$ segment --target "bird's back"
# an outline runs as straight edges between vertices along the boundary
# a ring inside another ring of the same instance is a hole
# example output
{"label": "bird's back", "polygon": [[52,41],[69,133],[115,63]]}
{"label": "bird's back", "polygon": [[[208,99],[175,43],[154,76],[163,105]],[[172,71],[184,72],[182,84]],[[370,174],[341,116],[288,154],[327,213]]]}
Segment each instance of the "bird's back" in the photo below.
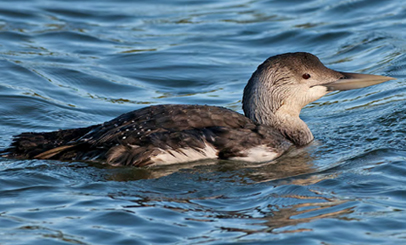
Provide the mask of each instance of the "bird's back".
{"label": "bird's back", "polygon": [[251,157],[267,160],[278,156],[291,145],[278,131],[263,125],[258,125],[243,115],[223,107],[193,105],[159,105],[144,108],[127,113],[105,123],[84,128],[63,130],[45,133],[23,133],[15,137],[11,147],[6,150],[9,157],[18,158],[34,158],[43,159],[104,161],[113,165],[126,165],[143,166],[153,164],[165,164],[191,161],[208,158],[235,159],[247,160]]}

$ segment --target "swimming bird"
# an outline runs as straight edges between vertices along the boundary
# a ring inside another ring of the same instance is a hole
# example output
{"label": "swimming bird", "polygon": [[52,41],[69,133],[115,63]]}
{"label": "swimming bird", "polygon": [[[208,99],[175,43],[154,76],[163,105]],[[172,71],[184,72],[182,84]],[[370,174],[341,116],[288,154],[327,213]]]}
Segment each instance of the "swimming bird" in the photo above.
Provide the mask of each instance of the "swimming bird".
{"label": "swimming bird", "polygon": [[326,68],[317,57],[309,53],[298,52],[282,54],[270,57],[261,64],[252,75],[244,89],[242,102],[244,115],[222,107],[202,105],[155,105],[129,112],[107,122],[83,128],[70,129],[41,133],[28,132],[15,136],[10,147],[2,152],[5,157],[21,159],[49,159],[83,161],[96,161],[114,165],[122,165],[141,166],[179,163],[214,158],[258,162],[270,161],[278,157],[291,146],[299,147],[309,144],[314,138],[306,123],[300,119],[299,114],[304,106],[335,90],[346,90],[360,88],[377,84],[394,79],[390,77],[375,75],[341,72]]}

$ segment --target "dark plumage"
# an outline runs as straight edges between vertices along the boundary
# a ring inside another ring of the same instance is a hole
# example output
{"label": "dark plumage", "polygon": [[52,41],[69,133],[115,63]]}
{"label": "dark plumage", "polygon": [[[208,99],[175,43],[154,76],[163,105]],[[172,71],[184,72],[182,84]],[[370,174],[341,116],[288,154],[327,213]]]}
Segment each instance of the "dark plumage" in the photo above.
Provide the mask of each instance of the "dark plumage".
{"label": "dark plumage", "polygon": [[127,113],[105,123],[84,128],[70,129],[44,133],[25,133],[15,136],[10,147],[2,152],[4,157],[24,159],[30,158],[45,159],[100,161],[113,165],[121,165],[144,166],[154,164],[166,164],[210,158],[231,159],[254,161],[267,161],[278,157],[292,145],[302,146],[313,140],[313,136],[304,122],[300,120],[299,114],[302,107],[335,89],[345,90],[373,85],[392,78],[380,76],[338,72],[327,68],[313,55],[306,53],[290,53],[269,58],[257,69],[250,79],[244,91],[243,107],[246,116],[222,107],[195,105],[160,105],[147,107]]}
{"label": "dark plumage", "polygon": [[14,138],[9,157],[18,158],[30,158],[72,160],[101,160],[113,165],[126,165],[143,166],[152,164],[151,157],[160,154],[161,150],[191,148],[197,151],[204,148],[206,143],[212,144],[216,149],[221,149],[218,154],[219,158],[226,159],[242,155],[242,151],[253,145],[268,144],[279,151],[284,151],[292,144],[277,131],[264,125],[258,125],[243,115],[222,107],[191,105],[158,105],[144,108],[127,113],[105,123],[84,128],[63,130],[46,133],[23,133]]}

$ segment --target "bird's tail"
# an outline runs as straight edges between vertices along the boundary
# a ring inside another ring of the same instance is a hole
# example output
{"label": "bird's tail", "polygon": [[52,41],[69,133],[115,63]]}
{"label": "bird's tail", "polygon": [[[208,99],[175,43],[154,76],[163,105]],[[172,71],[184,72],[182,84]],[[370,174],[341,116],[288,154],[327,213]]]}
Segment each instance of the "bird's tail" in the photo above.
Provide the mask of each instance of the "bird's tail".
{"label": "bird's tail", "polygon": [[94,127],[89,127],[87,128],[83,128],[63,130],[56,131],[43,133],[39,133],[27,132],[14,136],[13,141],[9,148],[0,151],[1,156],[10,158],[25,159],[55,159],[58,154],[74,147],[78,145],[77,140],[90,131]]}

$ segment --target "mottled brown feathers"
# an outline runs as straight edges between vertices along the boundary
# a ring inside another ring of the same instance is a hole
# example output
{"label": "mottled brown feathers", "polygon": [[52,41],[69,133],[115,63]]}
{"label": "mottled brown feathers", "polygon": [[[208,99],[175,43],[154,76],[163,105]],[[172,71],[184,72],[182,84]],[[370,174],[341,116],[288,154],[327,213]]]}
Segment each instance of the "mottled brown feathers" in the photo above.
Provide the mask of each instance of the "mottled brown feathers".
{"label": "mottled brown feathers", "polygon": [[243,115],[225,108],[211,106],[189,105],[159,105],[144,108],[127,113],[105,123],[85,128],[63,130],[47,133],[24,133],[15,137],[11,148],[7,149],[9,156],[16,158],[36,158],[43,159],[103,161],[113,165],[126,165],[143,166],[153,164],[154,157],[166,150],[173,153],[184,154],[184,149],[192,149],[204,156],[204,149],[208,144],[217,150],[218,157],[224,159],[242,156],[244,148],[262,144],[267,145],[278,151],[284,151],[291,144],[276,130],[266,126],[259,126]]}

